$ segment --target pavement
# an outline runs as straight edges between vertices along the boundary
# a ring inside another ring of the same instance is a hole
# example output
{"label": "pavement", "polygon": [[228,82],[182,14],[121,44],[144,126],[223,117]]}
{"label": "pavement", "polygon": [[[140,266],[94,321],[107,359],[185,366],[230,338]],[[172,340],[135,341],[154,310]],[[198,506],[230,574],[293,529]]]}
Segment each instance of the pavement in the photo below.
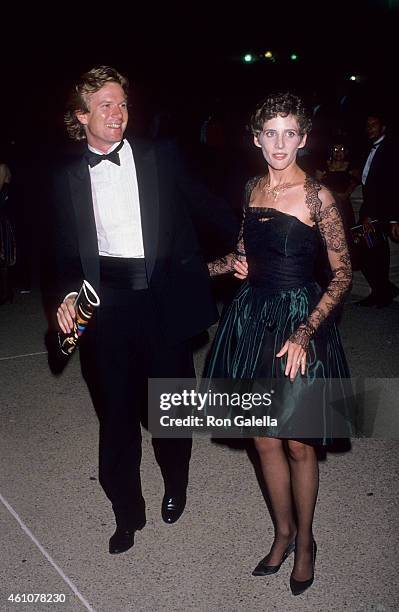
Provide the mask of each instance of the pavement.
{"label": "pavement", "polygon": [[[164,488],[148,434],[144,431],[142,472],[148,519],[145,529],[137,534],[134,548],[122,555],[110,556],[107,542],[114,529],[113,514],[97,480],[97,421],[79,371],[79,355],[74,355],[63,374],[55,377],[49,370],[43,337],[46,326],[38,290],[16,296],[15,304],[0,307],[0,612],[70,612],[92,610],[99,612],[217,612],[267,612],[272,611],[335,612],[398,611],[398,507],[399,431],[398,417],[399,343],[399,301],[383,309],[357,307],[352,303],[368,290],[357,273],[352,294],[344,310],[340,330],[353,376],[365,381],[366,437],[352,440],[351,450],[330,452],[320,460],[320,488],[314,527],[318,548],[314,585],[304,595],[294,598],[289,589],[292,556],[276,575],[263,578],[251,577],[252,570],[269,549],[273,536],[272,524],[246,446],[199,437],[194,439],[187,507],[181,519],[175,525],[164,525],[159,512]],[[196,352],[196,369],[200,373],[209,343]],[[392,280],[398,283],[397,248],[393,257]]]}

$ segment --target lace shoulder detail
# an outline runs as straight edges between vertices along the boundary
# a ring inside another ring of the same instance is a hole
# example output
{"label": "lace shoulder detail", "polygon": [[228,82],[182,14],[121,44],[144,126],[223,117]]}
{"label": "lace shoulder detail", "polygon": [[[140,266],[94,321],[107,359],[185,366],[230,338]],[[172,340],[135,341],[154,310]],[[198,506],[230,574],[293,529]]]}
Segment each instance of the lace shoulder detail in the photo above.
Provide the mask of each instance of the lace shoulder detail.
{"label": "lace shoulder detail", "polygon": [[263,177],[263,175],[257,175],[257,176],[250,178],[247,182],[245,186],[244,193],[244,200],[243,204],[244,214],[246,209],[249,205],[251,193],[256,186]]}
{"label": "lace shoulder detail", "polygon": [[310,213],[310,217],[313,222],[317,223],[320,217],[320,213],[322,205],[322,202],[319,197],[319,193],[322,188],[321,183],[316,180],[308,175],[306,175],[304,186],[305,192],[305,201]]}

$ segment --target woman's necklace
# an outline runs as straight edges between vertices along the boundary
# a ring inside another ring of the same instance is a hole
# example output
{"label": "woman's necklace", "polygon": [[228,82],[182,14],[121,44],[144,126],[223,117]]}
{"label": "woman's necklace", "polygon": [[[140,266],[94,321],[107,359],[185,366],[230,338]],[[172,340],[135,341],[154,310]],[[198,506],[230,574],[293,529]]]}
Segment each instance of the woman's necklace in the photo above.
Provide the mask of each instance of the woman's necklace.
{"label": "woman's necklace", "polygon": [[267,196],[271,196],[274,202],[275,202],[280,194],[281,193],[285,191],[289,188],[293,186],[293,183],[288,182],[279,184],[274,187],[270,187],[270,183],[266,182],[262,188],[262,190]]}

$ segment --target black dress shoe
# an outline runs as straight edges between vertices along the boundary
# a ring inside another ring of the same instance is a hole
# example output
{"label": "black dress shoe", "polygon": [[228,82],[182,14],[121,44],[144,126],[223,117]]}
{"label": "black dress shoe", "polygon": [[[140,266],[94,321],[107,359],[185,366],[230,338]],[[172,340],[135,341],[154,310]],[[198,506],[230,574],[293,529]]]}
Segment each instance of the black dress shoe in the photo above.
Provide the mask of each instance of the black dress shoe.
{"label": "black dress shoe", "polygon": [[317,546],[315,541],[313,539],[312,552],[312,576],[307,580],[303,581],[299,581],[293,578],[291,573],[290,582],[290,587],[293,595],[297,596],[301,594],[306,590],[313,584],[314,578],[314,570],[317,550]]}
{"label": "black dress shoe", "polygon": [[381,299],[376,302],[376,306],[378,309],[386,307],[392,304],[393,300],[393,298],[384,298],[386,299]]}
{"label": "black dress shoe", "polygon": [[253,576],[264,576],[273,574],[277,573],[283,563],[287,558],[295,549],[295,541],[290,543],[284,552],[280,564],[274,566],[266,564],[266,561],[270,555],[269,554],[260,561],[252,573]]}
{"label": "black dress shoe", "polygon": [[166,523],[170,524],[175,523],[179,519],[183,512],[185,508],[186,502],[186,493],[176,495],[165,493],[162,503],[161,512],[162,518]]}
{"label": "black dress shoe", "polygon": [[115,533],[111,537],[109,541],[109,550],[110,554],[117,554],[122,553],[130,549],[134,545],[134,541],[135,529],[129,529],[117,527]]}
{"label": "black dress shoe", "polygon": [[358,306],[367,307],[371,307],[376,305],[378,301],[378,300],[375,295],[371,294],[367,296],[367,297],[355,302],[354,304]]}
{"label": "black dress shoe", "polygon": [[130,523],[126,521],[126,517],[117,516],[116,521],[117,526],[115,532],[111,537],[109,541],[109,550],[110,554],[117,554],[125,552],[134,545],[134,540],[135,532],[142,529],[146,523],[145,515],[134,523]]}
{"label": "black dress shoe", "polygon": [[390,305],[398,294],[399,296],[399,289],[395,287],[388,293],[390,294],[384,294],[378,297],[376,301],[376,304],[377,308],[382,308]]}

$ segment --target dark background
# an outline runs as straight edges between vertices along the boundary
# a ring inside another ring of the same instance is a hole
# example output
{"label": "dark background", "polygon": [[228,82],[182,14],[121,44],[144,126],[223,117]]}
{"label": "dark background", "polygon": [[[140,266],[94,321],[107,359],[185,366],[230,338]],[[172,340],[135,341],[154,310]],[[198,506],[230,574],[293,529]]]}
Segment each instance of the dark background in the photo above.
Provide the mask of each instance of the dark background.
{"label": "dark background", "polygon": [[[333,2],[251,2],[222,3],[216,2],[168,3],[162,4],[137,2],[102,5],[98,3],[77,5],[54,4],[48,8],[37,3],[30,7],[11,7],[3,13],[1,41],[2,89],[0,104],[1,117],[0,138],[1,143],[12,141],[34,149],[63,138],[62,112],[66,95],[73,78],[95,65],[110,64],[128,75],[133,86],[131,128],[137,133],[149,132],[154,111],[171,112],[181,133],[197,138],[200,123],[214,110],[235,112],[240,121],[247,117],[255,102],[273,89],[290,89],[302,94],[312,104],[315,89],[327,98],[348,93],[359,99],[365,107],[376,100],[387,109],[395,124],[398,69],[398,0],[339,1]],[[273,51],[277,61],[260,60],[247,66],[240,59],[245,52],[260,54],[269,49]],[[348,81],[351,74],[361,76],[361,82]],[[299,55],[295,63],[288,58],[293,51]]]}
{"label": "dark background", "polygon": [[[204,2],[130,3],[33,4],[27,7],[16,3],[1,8],[1,32],[0,159],[10,166],[12,174],[10,215],[16,228],[18,251],[13,284],[21,288],[30,288],[39,249],[46,253],[48,214],[52,205],[46,203],[52,161],[80,151],[80,146],[67,140],[63,122],[64,105],[69,89],[77,77],[94,66],[104,64],[113,66],[129,77],[131,84],[131,104],[128,134],[177,139],[193,171],[212,193],[221,197],[220,206],[191,212],[203,252],[208,260],[231,251],[236,241],[241,216],[243,188],[248,178],[264,171],[262,157],[254,146],[247,125],[255,104],[273,90],[291,91],[303,96],[311,108],[321,101],[323,110],[321,123],[314,120],[313,143],[323,142],[321,129],[328,127],[342,96],[347,95],[351,105],[346,120],[349,131],[349,148],[355,167],[365,144],[365,120],[367,112],[376,107],[386,112],[391,134],[399,137],[397,80],[398,76],[399,0],[353,0],[284,2],[256,1]],[[200,140],[201,129],[209,116],[214,122],[205,147]],[[304,168],[309,173],[319,166],[316,154]],[[242,63],[244,53],[252,53],[258,60],[250,64]],[[273,51],[275,61],[265,60],[264,52]],[[325,160],[331,131],[320,159]],[[155,117],[163,119],[156,131]],[[355,83],[349,80],[351,74],[359,77]],[[298,55],[297,62],[290,59],[292,52]]]}

